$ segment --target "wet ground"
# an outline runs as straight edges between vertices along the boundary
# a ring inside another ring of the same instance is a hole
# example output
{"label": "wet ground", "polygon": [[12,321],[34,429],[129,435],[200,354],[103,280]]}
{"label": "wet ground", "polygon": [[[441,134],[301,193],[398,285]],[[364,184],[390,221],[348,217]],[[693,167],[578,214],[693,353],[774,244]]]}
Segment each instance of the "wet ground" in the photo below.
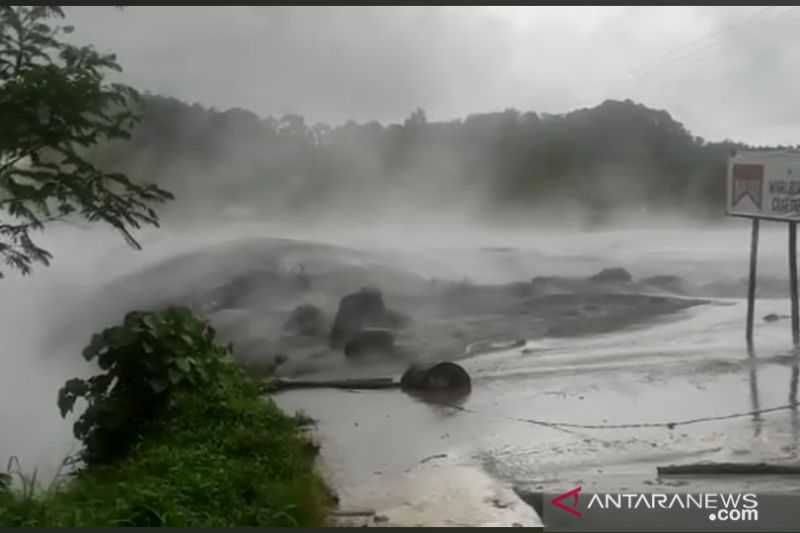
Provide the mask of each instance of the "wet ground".
{"label": "wet ground", "polygon": [[[489,238],[470,234],[445,239],[430,230],[427,244],[410,239],[349,240],[346,252],[314,246],[298,255],[293,247],[282,268],[291,272],[299,263],[327,265],[332,255],[349,269],[344,279],[336,270],[330,275],[333,299],[314,302],[331,311],[342,295],[361,286],[365,273],[375,277],[367,281],[396,287],[387,292],[387,306],[399,306],[406,287],[435,280],[466,280],[468,285],[519,282],[538,276],[571,276],[583,279],[608,266],[626,267],[636,280],[655,275],[679,275],[696,287],[714,287],[694,294],[711,300],[701,305],[675,305],[672,300],[655,302],[658,312],[645,311],[639,321],[635,310],[653,305],[649,295],[615,295],[611,300],[589,293],[555,296],[551,304],[560,317],[552,324],[544,324],[552,314],[533,308],[527,346],[460,360],[473,376],[473,390],[460,409],[431,405],[396,391],[360,391],[304,390],[277,394],[276,401],[289,412],[301,409],[317,419],[323,468],[340,495],[342,507],[370,507],[387,519],[375,524],[535,524],[539,518],[510,489],[561,491],[581,484],[592,489],[685,490],[689,488],[795,490],[798,483],[780,477],[657,478],[656,466],[704,460],[797,462],[797,413],[787,410],[673,427],[597,429],[553,427],[523,420],[595,425],[678,422],[703,417],[717,417],[786,405],[796,395],[798,358],[792,357],[789,321],[764,322],[764,314],[788,315],[789,303],[782,295],[785,283],[785,228],[764,226],[761,242],[755,352],[747,353],[743,336],[745,309],[742,298],[716,299],[722,293],[740,294],[747,265],[748,227],[692,232],[680,229],[561,234],[545,232]],[[230,228],[219,235],[166,235],[135,258],[123,251],[87,261],[61,253],[61,263],[52,270],[8,286],[4,338],[17,339],[15,349],[3,352],[5,386],[22,406],[0,412],[5,427],[20,428],[2,442],[4,456],[22,453],[25,465],[59,461],[74,446],[68,422],[59,420],[52,392],[67,378],[87,371],[78,353],[92,332],[117,320],[125,311],[188,292],[207,291],[240,272],[275,258],[259,249],[173,258],[237,238],[264,234],[263,228]],[[220,314],[265,338],[272,336],[274,317],[256,308],[222,310]],[[400,364],[360,368],[361,376],[401,373]],[[606,309],[622,319],[597,330],[598,310]],[[489,312],[474,323],[498,327],[511,322]],[[110,292],[122,273],[131,273],[119,292]],[[279,312],[288,313],[296,303],[287,297]],[[593,310],[588,302],[598,296],[603,304]],[[267,302],[275,303],[274,292],[267,290]]]}
{"label": "wet ground", "polygon": [[[578,339],[540,339],[525,347],[461,361],[473,376],[473,393],[461,406],[470,412],[420,402],[398,391],[295,391],[278,395],[275,400],[288,411],[303,410],[317,419],[324,467],[339,491],[343,506],[372,506],[397,523],[424,521],[426,516],[457,523],[459,516],[480,516],[479,523],[498,520],[490,489],[460,500],[448,496],[448,475],[463,476],[464,468],[471,469],[478,485],[485,474],[500,481],[500,486],[557,492],[581,485],[592,490],[800,490],[798,482],[775,476],[678,477],[658,478],[656,466],[704,461],[791,462],[798,460],[798,418],[796,410],[683,425],[680,421],[722,416],[782,406],[797,398],[797,359],[785,351],[788,321],[757,323],[758,349],[752,358],[742,346],[743,302],[719,301],[710,305],[689,309],[650,327]],[[676,422],[675,428],[576,429],[531,424],[519,419],[592,425]],[[760,303],[762,313],[783,312],[784,301]],[[416,485],[416,493],[405,488],[411,478],[437,480]],[[523,518],[504,516],[509,525]],[[485,508],[482,516],[474,505]]]}
{"label": "wet ground", "polygon": [[[473,391],[461,410],[423,403],[400,392],[294,391],[275,398],[287,411],[302,409],[318,420],[324,467],[338,489],[344,506],[371,506],[388,515],[392,523],[460,523],[469,515],[473,523],[537,523],[512,497],[500,506],[492,492],[512,488],[558,492],[582,485],[594,490],[800,490],[795,480],[779,476],[657,477],[656,466],[703,461],[796,462],[798,458],[798,414],[789,408],[758,416],[745,416],[681,425],[681,421],[710,417],[720,417],[783,406],[797,400],[797,358],[792,354],[788,321],[765,322],[760,318],[771,313],[786,315],[789,307],[786,298],[764,299],[782,294],[783,235],[775,231],[762,241],[755,349],[748,353],[744,339],[745,302],[740,298],[719,299],[616,331],[572,338],[556,335],[533,338],[526,347],[462,360],[473,377]],[[458,264],[467,272],[493,272],[490,283],[519,279],[519,272],[585,276],[610,263],[627,266],[637,275],[679,274],[699,285],[722,279],[741,279],[746,272],[746,233],[723,232],[705,240],[689,240],[676,232],[664,231],[639,240],[635,232],[589,236],[546,243],[548,254],[502,249],[484,250],[482,254],[464,252]],[[527,423],[519,419],[593,425],[616,425],[677,422],[676,427],[596,429],[575,429]],[[473,474],[476,486],[492,487],[453,499],[448,479],[464,476],[465,469]],[[437,263],[433,254],[425,268],[453,278],[449,261]],[[776,276],[771,292],[764,288],[763,276]],[[502,267],[487,270],[487,262]]]}

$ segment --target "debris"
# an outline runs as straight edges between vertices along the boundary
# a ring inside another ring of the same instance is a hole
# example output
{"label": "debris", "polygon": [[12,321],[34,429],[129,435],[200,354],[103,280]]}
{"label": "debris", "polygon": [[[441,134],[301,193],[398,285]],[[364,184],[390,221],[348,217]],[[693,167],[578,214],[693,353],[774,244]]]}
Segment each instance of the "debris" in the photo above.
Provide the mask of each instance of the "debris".
{"label": "debris", "polygon": [[425,458],[420,461],[420,464],[423,464],[427,462],[435,459],[444,458],[448,457],[448,455],[444,453],[439,453],[441,454],[435,454]]}
{"label": "debris", "polygon": [[345,509],[341,510],[335,510],[330,513],[334,516],[345,517],[374,516],[376,513],[376,511],[371,509]]}
{"label": "debris", "polygon": [[632,276],[628,271],[620,267],[614,267],[610,268],[606,268],[589,278],[589,280],[597,282],[628,283],[632,281]]}
{"label": "debris", "polygon": [[340,301],[330,334],[330,347],[336,349],[342,348],[356,334],[366,328],[383,328],[396,329],[401,328],[408,324],[410,319],[400,313],[386,308],[381,291],[376,288],[366,287],[357,292],[346,295]]}
{"label": "debris", "polygon": [[345,355],[350,358],[358,357],[373,353],[391,355],[395,352],[395,336],[390,330],[383,328],[365,328],[353,334],[350,340],[348,340],[344,346]]}
{"label": "debris", "polygon": [[385,515],[378,515],[376,514],[373,518],[374,522],[388,522],[390,518]]}
{"label": "debris", "polygon": [[400,383],[391,378],[377,378],[355,379],[333,380],[301,380],[281,378],[275,378],[268,382],[272,391],[301,388],[327,388],[350,389],[376,389],[399,388]]}
{"label": "debris", "polygon": [[461,366],[451,362],[443,362],[428,366],[413,365],[406,370],[401,379],[401,385],[404,390],[426,390],[430,391],[437,390],[462,390],[468,393],[471,388],[471,380],[469,375]]}
{"label": "debris", "polygon": [[795,475],[800,474],[800,464],[787,465],[764,463],[697,463],[693,464],[661,466],[656,468],[659,475],[684,475],[729,474],[752,475],[763,474],[786,475]]}
{"label": "debris", "polygon": [[495,507],[499,509],[505,509],[513,506],[513,502],[509,501],[503,501],[498,498],[491,498],[490,503]]}

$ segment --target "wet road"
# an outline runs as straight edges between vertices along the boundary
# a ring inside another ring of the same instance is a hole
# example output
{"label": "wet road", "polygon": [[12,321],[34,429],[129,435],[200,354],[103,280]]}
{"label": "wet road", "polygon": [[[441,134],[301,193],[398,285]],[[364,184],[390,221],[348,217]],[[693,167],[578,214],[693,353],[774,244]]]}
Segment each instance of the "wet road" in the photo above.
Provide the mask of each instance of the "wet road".
{"label": "wet road", "polygon": [[[656,466],[700,461],[791,462],[798,459],[798,418],[797,409],[665,428],[570,429],[524,423],[521,419],[595,425],[673,422],[742,413],[786,405],[797,398],[797,358],[792,355],[788,320],[756,323],[756,352],[749,354],[743,340],[744,302],[723,300],[681,312],[655,325],[578,339],[542,339],[530,342],[524,351],[518,348],[462,361],[473,377],[473,392],[463,405],[469,412],[420,402],[398,391],[362,392],[311,390],[283,393],[275,400],[288,411],[301,409],[319,420],[318,435],[322,445],[323,467],[339,491],[343,504],[393,509],[397,523],[425,522],[425,513],[436,517],[435,509],[449,508],[448,515],[464,517],[481,505],[488,510],[498,509],[494,496],[452,498],[452,480],[466,469],[477,479],[496,478],[502,487],[517,486],[556,493],[581,484],[589,490],[800,490],[800,484],[777,476],[709,478],[657,478]],[[759,301],[757,317],[770,313],[786,314],[788,303],[781,300]],[[493,520],[490,511],[476,518],[474,524]]]}
{"label": "wet road", "polygon": [[[760,318],[769,313],[789,314],[788,300],[758,300],[755,354],[748,355],[743,338],[744,304],[740,299],[687,309],[654,324],[580,339],[546,338],[530,342],[528,354],[517,349],[464,361],[474,378],[474,390],[464,405],[474,414],[419,402],[398,391],[360,392],[309,390],[281,394],[275,398],[288,411],[303,409],[318,420],[324,467],[346,505],[374,506],[399,523],[535,523],[528,507],[515,507],[507,489],[514,484],[549,490],[569,489],[580,482],[592,488],[650,488],[682,490],[695,486],[794,490],[795,483],[775,476],[705,480],[657,479],[656,465],[703,460],[797,460],[797,412],[781,410],[761,418],[745,417],[666,429],[617,429],[568,431],[511,420],[523,418],[590,424],[615,424],[674,421],[784,405],[797,395],[797,360],[790,355],[791,337],[787,320],[765,323]],[[0,421],[16,430],[0,441],[0,456],[21,455],[26,469],[38,465],[45,479],[75,446],[69,421],[61,420],[54,406],[54,391],[67,379],[90,370],[77,355],[91,333],[108,321],[105,309],[81,303],[106,282],[178,254],[235,237],[281,233],[258,226],[229,228],[215,237],[203,232],[155,234],[138,256],[108,235],[109,246],[89,256],[69,254],[97,234],[51,242],[59,260],[55,266],[24,280],[5,280],[6,301],[2,337],[13,342],[1,359],[4,390],[16,400],[0,410]],[[484,237],[470,230],[458,235],[434,228],[381,235],[375,227],[364,228],[364,242],[301,234],[285,236],[345,244],[380,255],[384,243],[386,262],[401,270],[437,278],[492,283],[526,280],[538,275],[588,276],[607,266],[624,266],[638,279],[648,275],[676,274],[698,284],[746,276],[749,228],[744,224],[733,228],[633,230],[568,234],[533,228],[515,237],[506,233]],[[786,226],[763,224],[758,274],[786,279]],[[89,315],[67,331],[61,326],[64,315]],[[135,284],[136,293],[156,293],[152,286]],[[58,346],[47,346],[43,337],[57,335]],[[125,300],[114,304],[125,310],[139,304]]]}

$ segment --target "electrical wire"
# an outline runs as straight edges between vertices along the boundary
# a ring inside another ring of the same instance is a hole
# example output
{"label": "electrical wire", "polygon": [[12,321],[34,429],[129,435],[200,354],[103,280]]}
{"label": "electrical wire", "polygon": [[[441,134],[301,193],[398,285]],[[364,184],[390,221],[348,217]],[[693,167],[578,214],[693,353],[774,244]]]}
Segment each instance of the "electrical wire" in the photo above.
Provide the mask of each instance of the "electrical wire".
{"label": "electrical wire", "polygon": [[[561,422],[527,418],[514,417],[499,415],[500,418],[518,422],[543,426],[558,429],[566,428],[581,429],[626,429],[649,428],[660,428],[673,429],[679,426],[689,425],[707,422],[726,420],[744,417],[750,417],[792,409],[797,409],[800,402],[793,402],[788,404],[770,408],[733,413],[725,415],[704,417],[683,420],[660,422],[649,422],[618,424],[581,424],[566,422]],[[441,403],[440,405],[468,413],[489,416],[497,416],[469,409],[458,405],[447,403]]]}

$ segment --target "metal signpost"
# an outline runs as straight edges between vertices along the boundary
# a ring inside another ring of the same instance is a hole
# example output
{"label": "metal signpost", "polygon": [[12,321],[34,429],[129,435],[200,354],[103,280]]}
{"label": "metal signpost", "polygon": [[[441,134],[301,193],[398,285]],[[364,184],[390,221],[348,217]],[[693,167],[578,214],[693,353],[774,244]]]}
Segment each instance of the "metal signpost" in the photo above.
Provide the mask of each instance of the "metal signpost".
{"label": "metal signpost", "polygon": [[736,151],[730,158],[728,163],[726,213],[731,216],[752,218],[746,338],[748,345],[752,347],[757,256],[760,219],[787,222],[789,226],[788,243],[792,333],[794,345],[800,344],[800,324],[798,314],[798,293],[796,247],[796,233],[797,223],[800,219],[800,151]]}

